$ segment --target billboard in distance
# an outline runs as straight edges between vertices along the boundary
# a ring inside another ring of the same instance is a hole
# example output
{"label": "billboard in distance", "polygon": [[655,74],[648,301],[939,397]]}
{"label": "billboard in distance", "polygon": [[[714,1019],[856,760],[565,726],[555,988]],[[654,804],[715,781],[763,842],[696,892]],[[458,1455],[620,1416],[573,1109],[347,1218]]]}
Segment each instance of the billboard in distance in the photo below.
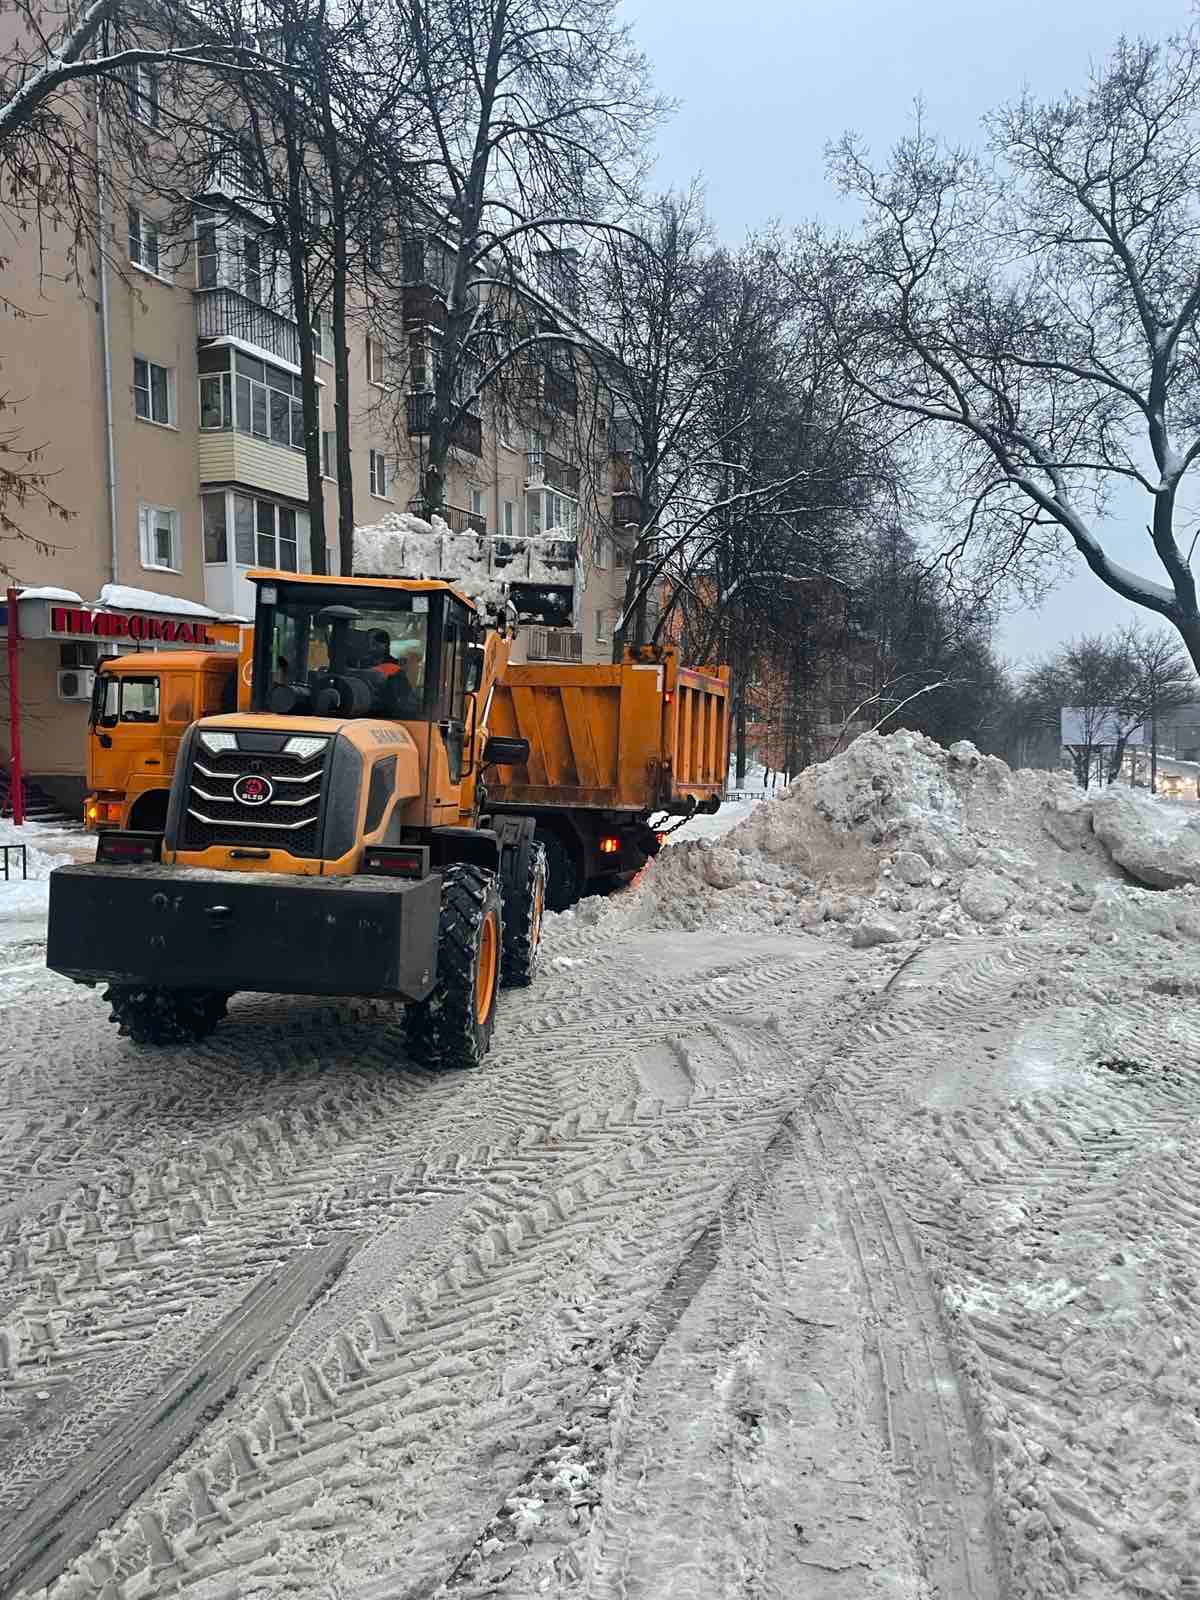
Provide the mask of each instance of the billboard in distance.
{"label": "billboard in distance", "polygon": [[[1086,713],[1078,708],[1063,707],[1060,712],[1061,726],[1061,743],[1065,746],[1113,746],[1119,741],[1122,723],[1114,714],[1096,710]],[[1150,738],[1146,725],[1139,725],[1126,735],[1126,747],[1142,748],[1150,746]],[[1090,741],[1087,734],[1089,726],[1091,730]]]}

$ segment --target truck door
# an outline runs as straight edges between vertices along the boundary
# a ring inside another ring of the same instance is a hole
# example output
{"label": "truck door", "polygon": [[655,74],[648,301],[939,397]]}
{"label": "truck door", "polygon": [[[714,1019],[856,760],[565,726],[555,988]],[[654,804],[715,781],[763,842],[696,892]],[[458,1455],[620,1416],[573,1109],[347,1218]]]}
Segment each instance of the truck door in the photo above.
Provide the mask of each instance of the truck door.
{"label": "truck door", "polygon": [[464,762],[465,704],[467,677],[467,649],[469,634],[469,612],[450,596],[446,596],[441,639],[441,657],[439,681],[438,725],[445,744],[450,781],[457,784],[462,780]]}

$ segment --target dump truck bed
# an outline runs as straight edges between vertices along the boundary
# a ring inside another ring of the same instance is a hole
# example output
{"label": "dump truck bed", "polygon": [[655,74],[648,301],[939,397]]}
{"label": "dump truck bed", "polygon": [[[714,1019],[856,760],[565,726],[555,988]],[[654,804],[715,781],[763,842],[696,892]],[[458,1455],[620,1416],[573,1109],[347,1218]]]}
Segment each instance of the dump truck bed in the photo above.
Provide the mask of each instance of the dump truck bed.
{"label": "dump truck bed", "polygon": [[526,766],[500,768],[488,786],[489,802],[510,806],[587,808],[642,813],[660,810],[680,814],[720,799],[727,771],[729,730],[728,669],[701,670],[681,668],[671,653],[662,662],[583,666],[552,663],[509,666],[502,686],[497,687],[488,725],[493,733],[528,738],[531,753]]}

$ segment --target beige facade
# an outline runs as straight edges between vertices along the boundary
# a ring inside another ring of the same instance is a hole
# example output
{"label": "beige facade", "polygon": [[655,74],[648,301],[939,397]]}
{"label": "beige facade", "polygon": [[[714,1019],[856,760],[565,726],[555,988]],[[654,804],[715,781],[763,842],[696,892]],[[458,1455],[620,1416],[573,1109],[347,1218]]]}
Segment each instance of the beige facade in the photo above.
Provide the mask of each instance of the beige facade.
{"label": "beige facade", "polygon": [[[306,475],[299,431],[299,369],[295,325],[269,304],[257,266],[254,214],[210,194],[199,217],[239,244],[233,251],[195,223],[186,237],[168,236],[165,210],[150,197],[131,210],[122,195],[101,226],[112,242],[109,262],[76,282],[53,234],[42,248],[31,233],[17,239],[4,293],[25,315],[4,320],[0,373],[23,444],[38,446],[53,498],[70,514],[65,522],[32,499],[17,515],[25,537],[0,551],[18,586],[60,586],[91,604],[113,583],[210,606],[219,613],[248,615],[253,601],[246,570],[265,565],[311,570]],[[479,453],[457,450],[450,475],[447,517],[453,526],[515,537],[571,525],[579,547],[577,625],[572,631],[532,630],[521,639],[517,656],[597,661],[611,656],[611,620],[626,579],[603,532],[607,489],[607,459],[572,464],[551,416],[543,428],[508,438],[482,418]],[[406,397],[370,380],[365,310],[351,319],[352,456],[356,521],[361,525],[410,508],[419,488],[420,438],[402,427]],[[46,639],[26,642],[22,656],[22,718],[25,773],[62,794],[75,794],[84,770],[88,705],[58,695],[59,670],[88,665],[105,646]],[[337,571],[337,484],[326,476],[324,487],[327,566]],[[333,367],[320,359],[320,421],[332,457]],[[7,703],[0,710],[0,753],[8,757]]]}

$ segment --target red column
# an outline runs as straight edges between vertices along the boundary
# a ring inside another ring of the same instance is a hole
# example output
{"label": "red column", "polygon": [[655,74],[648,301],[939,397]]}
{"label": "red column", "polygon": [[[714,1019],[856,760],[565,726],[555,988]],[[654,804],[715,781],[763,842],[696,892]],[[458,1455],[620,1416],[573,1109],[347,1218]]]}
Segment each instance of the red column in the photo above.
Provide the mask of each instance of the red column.
{"label": "red column", "polygon": [[7,591],[7,649],[9,684],[10,738],[10,777],[13,823],[22,826],[24,819],[24,804],[21,753],[21,737],[19,675],[19,619],[17,590],[10,587]]}

